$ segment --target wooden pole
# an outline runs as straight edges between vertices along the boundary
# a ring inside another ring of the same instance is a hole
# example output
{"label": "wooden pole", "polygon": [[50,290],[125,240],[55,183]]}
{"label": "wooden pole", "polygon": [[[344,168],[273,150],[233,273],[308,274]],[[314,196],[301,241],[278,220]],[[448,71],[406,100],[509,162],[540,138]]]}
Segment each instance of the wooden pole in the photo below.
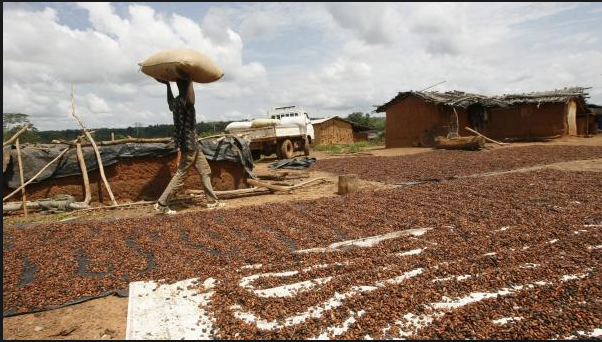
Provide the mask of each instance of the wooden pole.
{"label": "wooden pole", "polygon": [[[119,139],[111,141],[104,141],[96,142],[97,146],[107,146],[120,144],[127,143],[168,143],[172,141],[172,138],[125,138],[123,139]],[[53,143],[57,143],[69,145],[74,146],[77,142],[76,140],[70,141],[58,140],[54,140]],[[85,143],[81,146],[91,146],[91,143]],[[95,131],[89,131],[91,135]]]}
{"label": "wooden pole", "polygon": [[181,159],[181,150],[178,150],[176,158],[175,165],[176,171],[177,169]]}
{"label": "wooden pole", "polygon": [[453,119],[452,120],[452,126],[449,133],[447,137],[450,138],[454,138],[459,137],[459,126],[458,115],[455,107],[452,107],[454,115]]}
{"label": "wooden pole", "polygon": [[78,142],[76,145],[76,150],[77,156],[82,174],[84,184],[85,194],[84,204],[89,204],[91,200],[91,192],[87,168],[82,150],[81,144]]}
{"label": "wooden pole", "polygon": [[10,145],[14,141],[23,133],[28,130],[31,126],[31,124],[30,123],[26,123],[23,127],[8,140],[4,142],[3,143],[3,147]]}
{"label": "wooden pole", "polygon": [[274,185],[268,182],[259,181],[254,179],[248,179],[247,182],[250,185],[257,187],[262,187],[277,191],[289,191],[292,190],[288,187]]}
{"label": "wooden pole", "polygon": [[114,141],[115,139],[114,132],[111,132],[111,141]]}
{"label": "wooden pole", "polygon": [[487,141],[498,144],[499,145],[506,145],[508,144],[504,143],[491,139],[476,131],[468,127],[465,127],[465,129],[482,137]]}
{"label": "wooden pole", "polygon": [[124,203],[115,205],[107,206],[94,207],[90,208],[85,208],[72,211],[66,215],[84,212],[97,210],[108,209],[112,209],[116,208],[127,207],[152,204],[156,203],[156,201],[141,201],[137,202],[129,203]]}
{"label": "wooden pole", "polygon": [[339,175],[338,182],[338,192],[336,192],[340,195],[344,195],[350,193],[354,193],[358,191],[358,184],[359,182],[356,174],[347,174],[345,175]]}
{"label": "wooden pole", "polygon": [[25,187],[23,186],[24,182],[23,170],[20,149],[19,139],[17,137],[16,142],[16,147],[18,164],[20,180],[20,184],[22,187],[22,195],[23,211],[25,216],[29,215],[28,214],[26,203],[26,198]]}
{"label": "wooden pole", "polygon": [[32,182],[44,171],[51,165],[62,157],[69,149],[69,147],[67,147],[54,159],[44,166],[40,171],[24,184],[18,188],[8,195],[3,198],[3,202],[7,200],[7,199],[11,197],[18,192],[23,188]]}
{"label": "wooden pole", "polygon": [[308,184],[316,182],[325,180],[325,178],[321,177],[317,178],[304,182],[298,184],[293,186],[283,186],[275,185],[271,183],[262,181],[260,181],[253,179],[247,179],[247,183],[253,186],[260,187],[262,187],[270,189],[277,191],[289,191],[289,192],[297,188],[308,185]]}
{"label": "wooden pole", "polygon": [[113,205],[117,205],[117,201],[116,201],[105,175],[101,157],[97,146],[93,138],[85,126],[82,120],[77,116],[75,112],[74,101],[74,97],[73,84],[71,90],[71,99],[72,115],[78,122],[82,128],[84,133],[86,137],[90,142],[95,152],[100,174],[106,189],[112,201]]}
{"label": "wooden pole", "polygon": [[[240,197],[259,195],[272,193],[273,191],[269,189],[260,187],[256,188],[247,188],[234,190],[222,191],[215,191],[215,193],[220,199],[224,199]],[[186,192],[187,194],[198,195],[204,194],[204,190],[187,190]]]}

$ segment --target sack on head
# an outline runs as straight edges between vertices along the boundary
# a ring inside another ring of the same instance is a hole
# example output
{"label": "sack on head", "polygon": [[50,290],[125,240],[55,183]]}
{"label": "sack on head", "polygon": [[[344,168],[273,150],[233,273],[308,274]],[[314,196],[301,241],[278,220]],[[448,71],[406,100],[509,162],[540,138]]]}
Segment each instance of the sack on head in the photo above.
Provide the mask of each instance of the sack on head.
{"label": "sack on head", "polygon": [[151,77],[166,81],[174,82],[180,79],[189,79],[195,82],[202,83],[210,83],[219,80],[223,75],[221,69],[207,56],[197,51],[190,49],[171,49],[169,50],[164,50],[154,54],[139,64],[142,72]]}

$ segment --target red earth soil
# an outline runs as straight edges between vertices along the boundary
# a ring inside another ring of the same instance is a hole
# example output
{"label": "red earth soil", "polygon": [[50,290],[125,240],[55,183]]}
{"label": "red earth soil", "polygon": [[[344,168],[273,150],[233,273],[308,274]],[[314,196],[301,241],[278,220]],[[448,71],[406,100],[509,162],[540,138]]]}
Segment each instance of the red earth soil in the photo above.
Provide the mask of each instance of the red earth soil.
{"label": "red earth soil", "polygon": [[[155,200],[160,196],[175,172],[176,168],[175,156],[123,158],[118,163],[105,167],[105,173],[113,193],[117,200],[123,201]],[[41,182],[28,185],[27,190],[27,200],[34,200],[52,197],[59,194],[68,194],[74,196],[77,201],[83,201],[85,194],[83,183],[81,176],[71,176],[67,177],[48,179]],[[246,183],[247,175],[243,167],[236,163],[225,161],[209,161],[212,171],[212,184],[215,190],[233,190],[248,187]],[[95,170],[89,173],[90,182],[93,202],[99,202],[110,203],[110,199],[102,183],[99,171]],[[191,167],[184,185],[184,189],[201,189],[200,177],[195,168]],[[3,190],[5,194],[13,191],[5,186]],[[14,196],[12,200],[20,200],[20,193]]]}

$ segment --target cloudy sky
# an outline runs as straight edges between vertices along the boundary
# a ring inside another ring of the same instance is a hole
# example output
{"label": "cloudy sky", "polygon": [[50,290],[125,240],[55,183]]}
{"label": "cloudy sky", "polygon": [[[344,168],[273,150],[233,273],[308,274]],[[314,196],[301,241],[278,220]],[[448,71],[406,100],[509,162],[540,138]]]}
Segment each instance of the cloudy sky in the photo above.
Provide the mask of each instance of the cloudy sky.
{"label": "cloudy sky", "polygon": [[270,107],[295,104],[305,107],[312,117],[346,115],[353,111],[370,112],[374,105],[386,102],[399,91],[419,90],[444,80],[434,91],[461,90],[492,95],[496,94],[548,90],[577,85],[591,87],[591,102],[602,103],[602,3],[431,4],[357,3],[247,3],[239,4],[215,3],[3,3],[3,112],[23,112],[31,115],[33,123],[40,129],[76,128],[76,122],[69,116],[70,84],[75,84],[76,108],[90,127],[126,127],[138,122],[143,124],[170,123],[172,118],[165,104],[165,87],[140,72],[137,63],[159,50],[180,47],[194,48],[212,57],[227,75],[213,84],[196,84],[197,121],[241,119],[263,116]]}

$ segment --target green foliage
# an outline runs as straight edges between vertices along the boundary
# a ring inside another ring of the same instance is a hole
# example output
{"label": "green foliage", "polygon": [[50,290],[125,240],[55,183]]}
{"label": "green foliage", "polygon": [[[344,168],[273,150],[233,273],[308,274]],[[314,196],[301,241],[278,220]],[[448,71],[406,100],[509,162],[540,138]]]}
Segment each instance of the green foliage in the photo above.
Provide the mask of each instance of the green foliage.
{"label": "green foliage", "polygon": [[315,146],[313,149],[317,151],[328,153],[332,153],[333,154],[338,153],[342,153],[342,147],[338,145],[318,145],[320,146]]}
{"label": "green foliage", "polygon": [[347,144],[335,145],[322,145],[316,146],[312,149],[322,152],[329,154],[352,154],[361,152],[367,147],[380,145],[381,141],[375,140],[373,141],[361,141]]}
{"label": "green foliage", "polygon": [[[10,139],[15,133],[21,129],[23,125],[29,122],[29,117],[27,114],[19,113],[3,113],[3,141]],[[19,143],[33,143],[40,142],[41,139],[37,128],[32,125],[31,126],[30,130],[22,133],[19,137]]]}
{"label": "green foliage", "polygon": [[[120,139],[127,138],[128,136],[136,138],[160,138],[173,136],[174,128],[174,124],[160,124],[144,126],[139,124],[135,124],[126,128],[102,128],[90,129],[95,131],[94,136],[95,140],[100,141],[106,141],[111,140],[111,133],[114,133],[115,139]],[[53,140],[73,140],[82,134],[81,130],[71,129],[66,130],[60,130],[44,131],[38,132],[40,142],[49,143]],[[203,137],[222,133],[226,126],[231,122],[221,121],[215,122],[199,122],[196,126],[196,131],[199,136]]]}
{"label": "green foliage", "polygon": [[385,130],[385,117],[372,117],[367,112],[366,114],[359,112],[355,112],[348,115],[346,119],[352,122],[356,123],[360,125],[371,127],[380,132]]}
{"label": "green foliage", "polygon": [[14,128],[15,126],[22,127],[25,123],[29,122],[28,116],[27,114],[19,113],[3,113],[3,130],[10,130]]}

